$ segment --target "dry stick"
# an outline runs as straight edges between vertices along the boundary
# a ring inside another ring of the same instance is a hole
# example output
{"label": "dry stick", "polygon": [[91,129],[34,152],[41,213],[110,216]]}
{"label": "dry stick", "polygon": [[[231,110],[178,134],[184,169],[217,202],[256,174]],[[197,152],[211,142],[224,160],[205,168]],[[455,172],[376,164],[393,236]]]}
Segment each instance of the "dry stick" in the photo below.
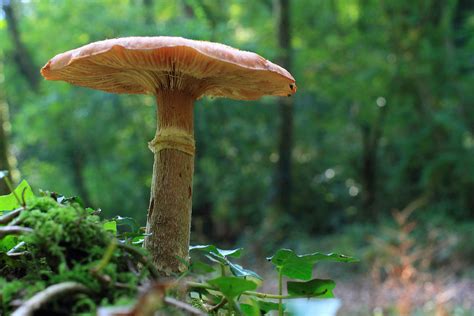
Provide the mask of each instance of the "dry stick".
{"label": "dry stick", "polygon": [[3,227],[0,227],[0,238],[2,238],[7,235],[17,235],[22,234],[29,233],[33,232],[33,229],[25,227],[19,226],[7,226]]}
{"label": "dry stick", "polygon": [[24,209],[25,208],[19,208],[1,216],[0,217],[0,225],[7,224],[12,220],[18,216]]}
{"label": "dry stick", "polygon": [[127,252],[135,258],[147,268],[154,279],[158,279],[160,276],[156,268],[141,251],[134,247],[126,244],[119,243],[117,246]]}
{"label": "dry stick", "polygon": [[38,293],[25,302],[16,310],[12,314],[12,316],[28,316],[33,315],[36,310],[46,303],[54,299],[59,296],[69,293],[76,292],[87,292],[90,290],[82,284],[75,282],[64,282],[53,285]]}
{"label": "dry stick", "polygon": [[193,315],[207,315],[200,310],[186,303],[175,299],[171,297],[165,297],[164,300],[164,302],[175,307],[183,310]]}
{"label": "dry stick", "polygon": [[16,245],[6,253],[8,257],[9,256],[12,257],[21,256],[26,254],[30,252],[26,251],[17,252],[17,250],[25,245],[25,244],[24,240]]}
{"label": "dry stick", "polygon": [[210,312],[215,311],[222,307],[223,306],[227,303],[227,300],[224,296],[222,299],[217,305],[213,306],[207,310]]}

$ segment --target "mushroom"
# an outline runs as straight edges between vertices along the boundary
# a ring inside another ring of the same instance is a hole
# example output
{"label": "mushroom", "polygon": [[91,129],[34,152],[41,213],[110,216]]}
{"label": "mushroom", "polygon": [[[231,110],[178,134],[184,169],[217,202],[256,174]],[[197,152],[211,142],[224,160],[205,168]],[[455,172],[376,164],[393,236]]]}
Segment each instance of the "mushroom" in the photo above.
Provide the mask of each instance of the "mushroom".
{"label": "mushroom", "polygon": [[151,234],[145,239],[145,247],[150,251],[153,261],[164,276],[182,272],[186,269],[190,235],[193,178],[195,147],[193,121],[193,110],[195,101],[205,95],[243,100],[255,100],[264,95],[290,96],[296,92],[295,80],[289,72],[254,53],[243,51],[221,44],[175,37],[126,37],[95,42],[58,55],[51,59],[40,71],[47,80],[61,80],[77,85],[105,91],[110,93],[149,94],[156,96],[158,125],[154,139],[148,145],[154,155],[154,164],[146,231]]}

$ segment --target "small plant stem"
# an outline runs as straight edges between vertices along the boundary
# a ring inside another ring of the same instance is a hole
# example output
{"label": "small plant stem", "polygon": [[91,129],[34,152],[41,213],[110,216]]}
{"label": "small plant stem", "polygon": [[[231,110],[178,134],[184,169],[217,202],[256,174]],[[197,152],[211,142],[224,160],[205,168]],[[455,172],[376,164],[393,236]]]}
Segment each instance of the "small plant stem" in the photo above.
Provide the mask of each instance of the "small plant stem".
{"label": "small plant stem", "polygon": [[117,247],[117,241],[114,237],[109,244],[101,260],[97,266],[92,269],[93,273],[98,273],[105,268],[112,258],[114,252]]}
{"label": "small plant stem", "polygon": [[280,268],[278,271],[278,282],[279,294],[280,298],[278,299],[279,311],[279,316],[283,316],[283,306],[282,301],[283,285],[283,280],[282,282],[283,276]]}
{"label": "small plant stem", "polygon": [[[307,298],[307,296],[299,296],[281,295],[266,293],[251,291],[243,291],[242,295],[258,297],[258,298],[277,299],[290,299],[303,298]],[[188,280],[187,285],[192,288],[196,288],[207,289],[215,291],[220,293],[220,291],[216,288],[210,285],[203,283],[189,281]]]}
{"label": "small plant stem", "polygon": [[161,276],[160,275],[158,271],[152,262],[148,260],[148,259],[141,251],[134,247],[126,244],[118,243],[117,246],[130,254],[141,263],[148,269],[153,279],[157,279]]}
{"label": "small plant stem", "polygon": [[221,272],[221,276],[224,277],[225,275],[225,268],[224,264],[220,264]]}
{"label": "small plant stem", "polygon": [[215,311],[222,307],[227,303],[227,300],[224,296],[221,301],[216,305],[208,309],[208,313],[209,312]]}

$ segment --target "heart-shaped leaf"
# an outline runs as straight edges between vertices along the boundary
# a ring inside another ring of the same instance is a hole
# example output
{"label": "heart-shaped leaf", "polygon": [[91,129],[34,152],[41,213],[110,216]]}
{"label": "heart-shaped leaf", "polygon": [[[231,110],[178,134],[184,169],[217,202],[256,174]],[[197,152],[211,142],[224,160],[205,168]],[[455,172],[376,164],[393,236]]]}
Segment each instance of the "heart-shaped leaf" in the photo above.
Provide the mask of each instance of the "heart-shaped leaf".
{"label": "heart-shaped leaf", "polygon": [[211,245],[198,245],[194,246],[190,246],[189,251],[198,250],[209,254],[213,254],[223,258],[227,257],[231,257],[238,258],[241,256],[242,248],[240,248],[229,250],[225,250],[215,247],[217,246]]}
{"label": "heart-shaped leaf", "polygon": [[205,274],[210,273],[215,271],[215,269],[210,265],[200,261],[193,261],[190,265],[190,270],[194,273],[201,274]]}
{"label": "heart-shaped leaf", "polygon": [[[0,211],[13,210],[22,206],[17,199],[17,196],[20,200],[20,202],[27,201],[32,197],[34,197],[33,191],[29,185],[26,180],[23,180],[13,192],[7,195],[0,196]],[[15,196],[16,193],[16,198]]]}
{"label": "heart-shaped leaf", "polygon": [[107,221],[103,223],[103,228],[107,231],[109,231],[112,232],[115,236],[117,232],[117,223],[113,220],[111,221]]}
{"label": "heart-shaped leaf", "polygon": [[256,278],[262,280],[262,277],[261,277],[255,272],[251,270],[243,268],[243,267],[237,264],[235,264],[227,260],[227,263],[233,275],[239,277],[251,277]]}
{"label": "heart-shaped leaf", "polygon": [[220,277],[215,279],[209,280],[208,283],[216,287],[226,296],[229,301],[240,295],[244,292],[254,290],[257,288],[257,284],[252,281],[240,278],[234,277]]}
{"label": "heart-shaped leaf", "polygon": [[[265,314],[273,310],[279,310],[279,304],[277,303],[260,300],[258,302],[260,310]],[[283,310],[287,309],[286,308],[285,304],[283,304]]]}
{"label": "heart-shaped leaf", "polygon": [[140,227],[137,222],[134,218],[128,217],[117,216],[112,219],[117,223],[118,226],[127,226],[130,230],[130,232],[136,232],[140,230]]}
{"label": "heart-shaped leaf", "polygon": [[258,302],[254,299],[250,299],[248,303],[241,303],[240,306],[241,311],[244,316],[259,316],[261,315],[259,306]]}
{"label": "heart-shaped leaf", "polygon": [[336,284],[333,280],[319,279],[315,279],[305,282],[295,282],[291,281],[287,282],[287,290],[289,295],[294,296],[302,296],[318,298],[334,298],[333,290]]}
{"label": "heart-shaped leaf", "polygon": [[271,261],[283,275],[291,278],[305,280],[311,279],[312,275],[313,266],[317,263],[321,261],[348,262],[355,262],[359,261],[355,258],[335,253],[325,254],[317,252],[310,254],[302,255],[298,255],[289,249],[280,249],[275,254],[275,255],[266,259]]}
{"label": "heart-shaped leaf", "polygon": [[213,245],[198,245],[196,246],[191,246],[189,251],[197,250],[205,252],[205,257],[209,259],[210,261],[227,266],[228,266],[231,272],[234,276],[241,277],[253,277],[258,279],[262,279],[257,273],[251,270],[246,269],[239,265],[231,262],[227,257],[232,257],[236,258],[240,257],[243,249],[239,248],[231,250],[223,250],[218,248]]}

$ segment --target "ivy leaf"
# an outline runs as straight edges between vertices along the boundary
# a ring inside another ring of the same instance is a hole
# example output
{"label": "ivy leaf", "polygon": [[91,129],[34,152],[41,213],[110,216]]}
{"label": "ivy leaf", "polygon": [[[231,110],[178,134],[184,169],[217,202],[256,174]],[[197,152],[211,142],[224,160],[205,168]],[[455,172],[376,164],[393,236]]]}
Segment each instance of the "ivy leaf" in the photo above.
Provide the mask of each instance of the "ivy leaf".
{"label": "ivy leaf", "polygon": [[240,295],[244,292],[254,290],[257,288],[257,284],[252,281],[240,278],[234,277],[219,277],[208,281],[209,284],[216,287],[226,296],[228,300],[232,300],[236,297]]}
{"label": "ivy leaf", "polygon": [[109,231],[112,232],[115,236],[117,232],[117,225],[116,221],[112,220],[113,221],[107,221],[103,223],[103,228],[107,231]]}
{"label": "ivy leaf", "polygon": [[228,265],[233,275],[239,277],[252,277],[262,280],[264,279],[255,272],[251,270],[243,268],[243,267],[237,264],[235,264],[227,260]]}
{"label": "ivy leaf", "polygon": [[[277,303],[260,300],[258,302],[260,310],[265,314],[273,310],[279,310],[279,304]],[[286,308],[286,306],[284,303],[283,305],[283,310],[287,309]]]}
{"label": "ivy leaf", "polygon": [[13,247],[17,245],[18,241],[18,237],[13,235],[8,235],[0,239],[0,253],[4,252],[5,253],[12,249]]}
{"label": "ivy leaf", "polygon": [[205,257],[211,261],[223,265],[228,266],[233,275],[239,277],[253,277],[258,279],[262,279],[257,273],[251,270],[243,268],[243,267],[230,261],[229,261],[227,257],[232,257],[237,258],[241,256],[242,248],[239,248],[231,250],[223,250],[218,248],[213,245],[199,245],[195,246],[191,246],[189,251],[196,250],[202,251],[206,252]]}
{"label": "ivy leaf", "polygon": [[0,196],[0,210],[3,211],[9,210],[13,210],[22,206],[18,201],[14,194],[19,198],[22,203],[23,201],[23,197],[26,202],[32,197],[34,197],[33,191],[25,179],[18,186],[12,193],[6,195]]}
{"label": "ivy leaf", "polygon": [[112,219],[117,223],[118,226],[125,226],[129,227],[131,232],[136,232],[140,230],[140,227],[135,219],[131,217],[127,217],[117,216]]}
{"label": "ivy leaf", "polygon": [[191,263],[190,268],[191,271],[197,274],[205,274],[210,273],[215,271],[215,269],[210,265],[200,261],[195,261]]}
{"label": "ivy leaf", "polygon": [[191,251],[196,250],[202,251],[207,253],[208,254],[213,254],[218,256],[219,257],[224,258],[228,257],[239,258],[243,249],[244,248],[240,248],[229,250],[225,250],[215,247],[217,246],[211,245],[198,245],[194,246],[190,246],[189,250]]}
{"label": "ivy leaf", "polygon": [[333,280],[325,279],[315,279],[305,282],[295,282],[291,281],[287,282],[287,290],[289,295],[294,296],[302,296],[318,298],[334,298],[333,290],[336,285]]}
{"label": "ivy leaf", "polygon": [[313,266],[317,263],[321,261],[348,262],[357,262],[358,259],[340,254],[333,253],[325,254],[317,252],[310,254],[302,255],[298,255],[289,249],[281,249],[276,252],[274,256],[267,258],[267,260],[271,261],[283,275],[291,278],[303,280],[307,280],[311,279],[312,275]]}
{"label": "ivy leaf", "polygon": [[253,299],[252,299],[248,302],[250,303],[241,303],[240,306],[241,311],[244,316],[259,316],[261,315],[259,305],[257,301]]}

